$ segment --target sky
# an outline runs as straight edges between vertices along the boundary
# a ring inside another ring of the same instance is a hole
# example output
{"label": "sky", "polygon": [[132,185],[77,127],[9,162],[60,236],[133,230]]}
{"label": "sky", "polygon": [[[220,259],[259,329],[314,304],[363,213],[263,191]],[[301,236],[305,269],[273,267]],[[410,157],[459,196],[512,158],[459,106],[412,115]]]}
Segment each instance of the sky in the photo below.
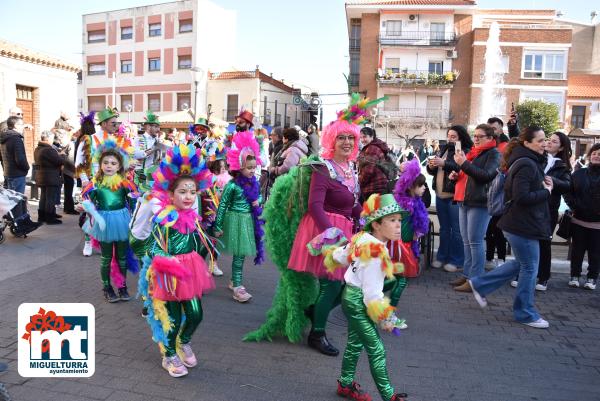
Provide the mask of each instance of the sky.
{"label": "sky", "polygon": [[[344,0],[211,0],[224,8],[237,11],[237,49],[232,54],[231,67],[241,70],[253,70],[257,64],[262,71],[306,91],[314,90],[320,93],[327,114],[342,108],[347,98],[343,95],[325,95],[330,94],[343,94],[347,87],[343,74],[348,72],[348,44]],[[0,25],[0,38],[23,45],[77,64],[81,64],[82,15],[85,14],[167,2],[159,0],[107,0],[97,1],[83,0],[75,2],[71,0],[31,0],[26,3],[30,11],[24,13],[22,0],[2,0],[2,21]],[[479,8],[544,9],[562,10],[565,18],[589,23],[593,4],[597,4],[596,8],[600,13],[600,3],[588,0],[478,0]],[[229,23],[223,20],[223,29],[227,29]]]}

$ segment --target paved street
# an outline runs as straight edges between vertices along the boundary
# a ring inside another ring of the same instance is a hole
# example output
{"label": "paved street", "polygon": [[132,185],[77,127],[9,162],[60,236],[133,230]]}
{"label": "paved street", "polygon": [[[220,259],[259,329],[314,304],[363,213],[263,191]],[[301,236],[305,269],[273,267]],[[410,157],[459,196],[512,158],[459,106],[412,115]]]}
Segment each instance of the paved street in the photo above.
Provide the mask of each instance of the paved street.
{"label": "paved street", "polygon": [[[242,343],[241,336],[264,321],[264,315],[271,302],[277,280],[277,270],[271,265],[256,267],[246,265],[245,285],[255,298],[247,305],[234,303],[227,287],[228,275],[217,279],[218,288],[203,299],[204,320],[193,339],[193,345],[200,362],[184,379],[173,379],[161,368],[158,349],[151,339],[149,327],[140,316],[140,302],[135,300],[126,303],[108,304],[103,301],[98,269],[99,257],[84,258],[81,254],[80,236],[75,218],[67,217],[62,227],[43,227],[24,242],[10,237],[0,247],[0,302],[3,306],[0,318],[0,360],[9,362],[9,371],[0,375],[0,382],[6,383],[14,400],[145,400],[266,400],[336,400],[335,387],[342,359],[322,356],[304,345],[291,345],[281,339],[270,343]],[[513,322],[510,307],[514,290],[508,286],[489,297],[490,307],[482,311],[469,294],[455,294],[447,283],[454,275],[436,270],[427,270],[422,277],[411,281],[401,300],[399,315],[407,319],[409,328],[398,338],[384,334],[390,373],[397,390],[407,392],[411,401],[455,400],[462,401],[575,401],[600,400],[600,292],[567,289],[565,274],[554,274],[548,293],[538,294],[537,303],[542,315],[552,323],[550,330],[536,330]],[[90,379],[22,379],[16,371],[17,307],[21,302],[90,302],[96,307],[96,374]],[[339,307],[331,314],[328,333],[333,343],[344,348],[346,331],[344,317]],[[359,365],[357,380],[378,400],[364,353]],[[229,266],[230,258],[223,258],[221,267]],[[135,280],[129,280],[130,287],[135,291]]]}

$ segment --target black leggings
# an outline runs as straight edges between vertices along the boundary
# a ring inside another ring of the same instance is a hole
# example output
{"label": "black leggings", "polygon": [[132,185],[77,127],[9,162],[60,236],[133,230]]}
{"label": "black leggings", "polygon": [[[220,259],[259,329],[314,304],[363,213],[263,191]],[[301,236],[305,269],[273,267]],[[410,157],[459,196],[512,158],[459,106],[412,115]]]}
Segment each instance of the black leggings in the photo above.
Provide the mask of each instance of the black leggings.
{"label": "black leggings", "polygon": [[505,260],[506,256],[507,243],[502,231],[502,230],[497,227],[497,224],[501,216],[493,216],[490,221],[487,228],[485,240],[486,240],[486,260],[490,261],[494,259],[494,254],[497,249],[498,259]]}
{"label": "black leggings", "polygon": [[587,278],[598,279],[600,268],[600,229],[592,229],[580,226],[574,223],[571,225],[572,235],[571,266],[571,277],[578,277],[581,276],[583,260],[587,250],[588,255],[588,267]]}

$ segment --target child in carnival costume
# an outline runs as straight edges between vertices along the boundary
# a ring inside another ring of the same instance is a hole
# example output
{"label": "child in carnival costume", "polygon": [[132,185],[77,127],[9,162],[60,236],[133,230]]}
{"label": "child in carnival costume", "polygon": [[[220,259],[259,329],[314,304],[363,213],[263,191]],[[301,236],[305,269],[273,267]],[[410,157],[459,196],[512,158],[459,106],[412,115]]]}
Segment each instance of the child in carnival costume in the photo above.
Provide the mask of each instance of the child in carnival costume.
{"label": "child in carnival costume", "polygon": [[[128,245],[129,223],[131,216],[130,210],[134,204],[137,193],[137,189],[133,183],[124,176],[125,172],[128,168],[129,152],[119,146],[115,140],[110,138],[100,144],[95,151],[93,162],[100,166],[99,170],[91,181],[82,189],[83,206],[89,217],[83,227],[84,232],[99,241],[101,250],[101,274],[104,296],[108,302],[126,301],[130,299],[125,280],[128,265],[137,273],[137,263],[134,262],[132,254],[128,252]],[[112,279],[118,290],[118,297],[115,293],[111,283],[111,262],[114,253],[118,270],[112,273]]]}
{"label": "child in carnival costume", "polygon": [[391,194],[381,195],[373,193],[364,204],[361,216],[366,219],[366,224],[360,232],[353,236],[349,244],[341,247],[331,245],[341,233],[326,233],[315,238],[307,247],[325,255],[325,266],[331,270],[341,268],[345,269],[344,279],[346,283],[342,296],[342,309],[348,321],[348,337],[342,363],[342,369],[337,388],[337,394],[349,399],[361,401],[371,401],[371,396],[360,389],[355,380],[357,362],[363,349],[367,352],[370,370],[382,400],[387,401],[404,401],[407,395],[403,393],[396,393],[390,383],[386,365],[385,349],[377,328],[385,331],[397,333],[397,328],[404,323],[395,316],[395,308],[385,296],[383,292],[385,279],[392,279],[403,271],[403,264],[392,261],[386,247],[387,242],[401,239],[401,231],[402,209]]}
{"label": "child in carnival costume", "polygon": [[167,151],[167,155],[154,174],[154,188],[153,193],[160,201],[161,208],[153,218],[152,234],[147,247],[148,256],[145,260],[144,267],[138,283],[138,291],[144,300],[144,305],[147,309],[147,320],[151,327],[154,341],[158,343],[162,354],[162,366],[173,377],[181,377],[188,373],[187,369],[196,366],[197,360],[190,344],[191,339],[203,317],[201,298],[205,292],[214,289],[214,282],[207,266],[200,254],[204,249],[210,249],[210,244],[200,225],[200,217],[194,207],[197,200],[197,191],[207,185],[208,172],[199,150],[192,145],[179,145]]}
{"label": "child in carnival costume", "polygon": [[256,167],[261,164],[259,147],[252,132],[245,131],[236,133],[233,138],[232,148],[227,151],[227,159],[233,178],[225,187],[220,200],[215,223],[213,229],[216,238],[222,237],[223,250],[233,256],[232,267],[232,281],[230,287],[233,291],[233,299],[241,303],[249,301],[252,297],[242,284],[244,260],[246,256],[254,256],[254,264],[259,265],[264,261],[263,230],[264,221],[260,217],[262,213],[259,183],[255,175]]}
{"label": "child in carnival costume", "polygon": [[159,151],[158,143],[159,145],[160,123],[158,117],[151,111],[147,111],[146,114],[143,126],[145,131],[142,135],[138,135],[133,141],[133,145],[135,150],[134,157],[137,162],[135,168],[135,172],[136,182],[142,182],[146,180],[146,176],[149,175],[146,170],[157,164],[157,160],[160,155],[156,153]]}
{"label": "child in carnival costume", "polygon": [[393,193],[394,197],[403,210],[402,231],[401,239],[388,242],[388,250],[393,260],[402,262],[404,266],[404,271],[402,275],[397,275],[395,282],[387,283],[386,290],[390,288],[390,297],[392,306],[396,307],[407,284],[407,278],[417,277],[419,273],[419,238],[423,236],[428,232],[429,224],[428,212],[421,198],[426,190],[425,184],[426,178],[421,172],[421,167],[417,158],[401,165],[401,172]]}
{"label": "child in carnival costume", "polygon": [[335,356],[340,352],[328,341],[325,330],[328,314],[339,303],[343,285],[343,271],[328,272],[323,263],[323,256],[309,252],[306,247],[307,243],[319,234],[333,228],[341,230],[346,238],[350,238],[358,224],[361,208],[358,199],[360,191],[353,163],[358,153],[360,125],[368,114],[366,109],[384,99],[369,101],[356,93],[351,96],[349,108],[338,112],[338,119],[325,126],[321,140],[322,154],[320,158],[312,157],[305,160],[275,181],[265,208],[266,231],[267,245],[272,259],[279,269],[281,274],[272,307],[267,314],[267,321],[257,330],[246,335],[244,341],[270,340],[274,335],[285,335],[291,343],[301,341],[306,323],[311,323],[311,331],[308,338],[308,345],[326,355]]}

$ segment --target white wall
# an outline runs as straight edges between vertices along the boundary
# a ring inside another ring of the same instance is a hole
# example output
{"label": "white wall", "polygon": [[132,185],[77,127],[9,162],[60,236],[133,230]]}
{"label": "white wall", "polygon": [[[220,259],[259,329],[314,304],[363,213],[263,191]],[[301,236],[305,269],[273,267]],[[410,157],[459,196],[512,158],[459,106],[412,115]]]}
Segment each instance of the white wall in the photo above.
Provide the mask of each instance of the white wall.
{"label": "white wall", "polygon": [[[293,95],[273,85],[266,82],[261,82],[260,85],[261,90],[260,93],[260,107],[259,112],[260,116],[264,116],[264,97],[267,96],[267,109],[271,109],[271,125],[275,126],[275,101],[277,101],[277,114],[281,114],[281,126],[285,125],[285,109],[287,103],[287,115],[291,117],[290,122],[291,126],[295,125],[295,110],[298,108],[298,118],[301,119],[299,106],[297,107],[293,105]],[[262,122],[262,117],[260,121]]]}
{"label": "white wall", "polygon": [[[445,33],[454,33],[454,14],[418,14],[418,10],[413,13],[391,14],[382,14],[380,21],[380,30],[381,34],[385,34],[384,22],[391,20],[402,20],[402,32],[407,32],[409,31],[414,32],[418,31],[425,32],[430,32],[430,23],[445,23]],[[409,20],[409,15],[416,15],[416,19],[412,21]]]}
{"label": "white wall", "polygon": [[208,80],[208,91],[207,102],[212,105],[212,109],[216,116],[226,121],[224,111],[227,107],[227,94],[238,94],[238,110],[242,107],[252,111],[255,116],[255,120],[258,115],[259,109],[258,101],[259,95],[259,80],[256,78],[251,78],[247,79]]}
{"label": "white wall", "polygon": [[4,57],[0,57],[0,121],[5,120],[8,116],[8,109],[16,105],[16,85],[28,86],[39,89],[39,104],[40,130],[53,129],[55,121],[59,118],[61,110],[67,112],[72,120],[71,125],[78,125],[77,112],[77,73],[43,66]]}
{"label": "white wall", "polygon": [[418,48],[414,49],[406,48],[386,48],[384,51],[383,70],[385,70],[387,66],[386,59],[391,58],[400,58],[400,70],[406,69],[411,70],[428,71],[430,61],[442,61],[444,72],[452,71],[452,59],[446,57],[446,50],[440,49],[426,49]]}

